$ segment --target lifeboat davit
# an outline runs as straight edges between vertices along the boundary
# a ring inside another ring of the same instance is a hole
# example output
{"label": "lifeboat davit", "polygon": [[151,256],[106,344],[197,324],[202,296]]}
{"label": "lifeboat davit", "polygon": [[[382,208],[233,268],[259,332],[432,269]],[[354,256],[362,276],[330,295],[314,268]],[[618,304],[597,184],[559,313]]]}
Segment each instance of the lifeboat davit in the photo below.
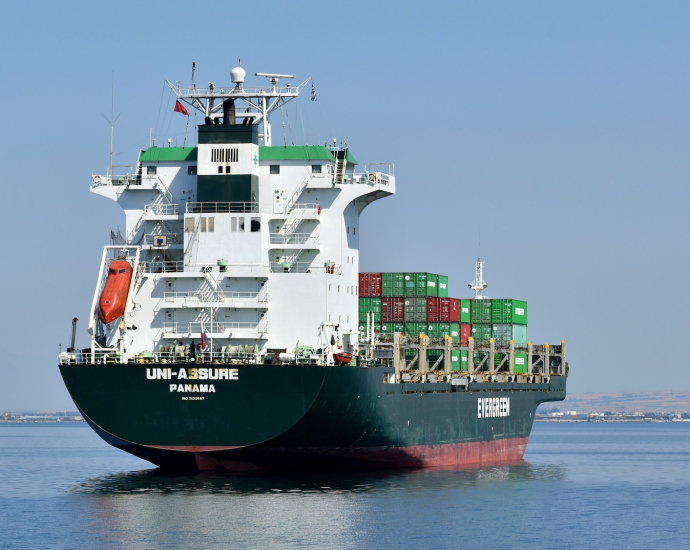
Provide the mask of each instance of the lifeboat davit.
{"label": "lifeboat davit", "polygon": [[99,302],[98,316],[103,323],[108,324],[122,316],[125,308],[131,281],[133,271],[129,262],[122,260],[112,261],[109,267],[107,279]]}
{"label": "lifeboat davit", "polygon": [[352,354],[348,352],[337,352],[333,354],[333,358],[336,365],[340,366],[341,365],[347,365],[351,362]]}

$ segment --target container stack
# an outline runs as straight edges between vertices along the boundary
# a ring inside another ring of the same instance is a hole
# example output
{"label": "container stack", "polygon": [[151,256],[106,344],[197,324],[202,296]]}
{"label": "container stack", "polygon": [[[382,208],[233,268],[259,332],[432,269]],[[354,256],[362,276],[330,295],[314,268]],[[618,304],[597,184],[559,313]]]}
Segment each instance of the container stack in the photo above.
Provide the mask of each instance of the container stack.
{"label": "container stack", "polygon": [[[513,299],[459,299],[449,297],[447,276],[428,273],[376,273],[368,272],[359,274],[359,331],[362,338],[366,336],[367,316],[370,311],[374,313],[374,332],[383,337],[392,337],[395,332],[404,333],[415,338],[421,334],[428,335],[433,343],[443,344],[447,335],[462,347],[467,346],[469,337],[473,337],[476,348],[487,347],[492,337],[496,345],[507,346],[512,340],[517,351],[514,355],[514,372],[525,372],[527,355],[519,352],[527,348],[527,302]],[[451,360],[454,371],[467,371],[467,350],[453,350]],[[429,359],[433,364],[443,352],[440,350],[429,350]],[[503,359],[503,355],[496,353],[494,357],[498,365]],[[475,353],[475,362],[479,363],[483,358],[482,353]]]}

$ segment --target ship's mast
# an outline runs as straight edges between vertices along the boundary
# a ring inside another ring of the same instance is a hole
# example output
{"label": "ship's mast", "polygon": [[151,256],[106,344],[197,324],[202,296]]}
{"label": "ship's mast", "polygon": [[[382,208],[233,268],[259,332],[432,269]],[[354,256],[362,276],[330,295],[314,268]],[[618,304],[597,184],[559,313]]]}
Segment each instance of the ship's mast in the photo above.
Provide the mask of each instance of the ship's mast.
{"label": "ship's mast", "polygon": [[482,295],[482,291],[488,287],[488,285],[483,279],[483,269],[484,261],[483,263],[479,257],[476,263],[476,279],[467,286],[475,291],[474,299],[485,299],[489,297]]}
{"label": "ship's mast", "polygon": [[182,88],[176,83],[165,80],[179,100],[191,106],[204,114],[206,124],[218,124],[222,115],[224,100],[242,101],[246,107],[243,112],[239,108],[235,112],[235,119],[243,119],[243,124],[262,124],[264,131],[258,135],[267,147],[271,145],[271,135],[270,114],[288,102],[297,97],[311,79],[310,77],[294,89],[289,83],[282,87],[277,86],[279,79],[293,79],[293,75],[265,73],[255,73],[255,76],[270,78],[271,88],[244,88],[245,72],[240,65],[231,70],[231,80],[236,86],[232,87],[226,86],[222,87],[209,83],[209,88],[196,88],[194,81],[191,88]]}

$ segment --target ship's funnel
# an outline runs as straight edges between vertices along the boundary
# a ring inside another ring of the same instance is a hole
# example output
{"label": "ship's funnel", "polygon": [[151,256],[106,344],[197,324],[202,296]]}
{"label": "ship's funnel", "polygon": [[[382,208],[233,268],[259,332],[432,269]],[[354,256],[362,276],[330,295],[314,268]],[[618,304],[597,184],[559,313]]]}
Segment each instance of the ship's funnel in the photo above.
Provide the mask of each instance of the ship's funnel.
{"label": "ship's funnel", "polygon": [[78,318],[74,317],[72,321],[72,331],[70,347],[67,352],[74,352],[75,348],[76,333],[77,325]]}
{"label": "ship's funnel", "polygon": [[235,125],[235,116],[236,112],[234,99],[228,98],[223,101],[223,125]]}

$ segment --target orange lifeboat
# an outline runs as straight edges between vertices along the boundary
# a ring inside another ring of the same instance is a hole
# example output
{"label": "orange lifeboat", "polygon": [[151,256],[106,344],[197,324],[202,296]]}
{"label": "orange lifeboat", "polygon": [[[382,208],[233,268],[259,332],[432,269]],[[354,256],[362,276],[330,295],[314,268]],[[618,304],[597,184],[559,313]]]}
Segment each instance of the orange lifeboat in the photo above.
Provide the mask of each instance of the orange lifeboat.
{"label": "orange lifeboat", "polygon": [[108,324],[122,316],[125,308],[131,281],[133,271],[131,266],[128,261],[118,260],[111,263],[108,270],[108,274],[105,286],[101,295],[99,303],[98,316],[103,323]]}
{"label": "orange lifeboat", "polygon": [[351,361],[352,357],[352,353],[340,351],[333,354],[333,358],[336,366],[340,366],[349,365]]}

